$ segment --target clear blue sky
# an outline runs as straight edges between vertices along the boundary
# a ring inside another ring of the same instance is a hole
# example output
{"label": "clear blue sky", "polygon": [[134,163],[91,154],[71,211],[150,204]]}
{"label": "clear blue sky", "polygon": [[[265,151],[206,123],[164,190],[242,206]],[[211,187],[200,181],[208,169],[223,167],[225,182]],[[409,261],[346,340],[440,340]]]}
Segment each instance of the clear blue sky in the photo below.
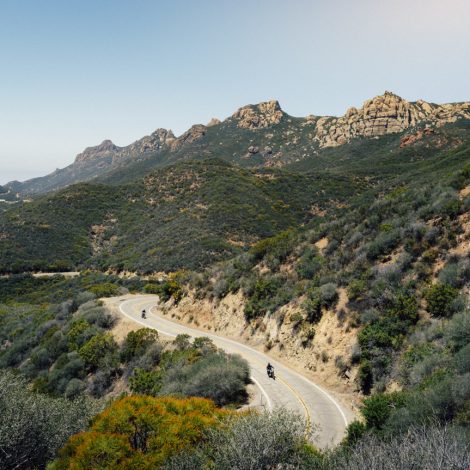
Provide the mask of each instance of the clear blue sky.
{"label": "clear blue sky", "polygon": [[421,98],[437,103],[470,100],[470,1],[464,0],[84,0],[0,0],[0,184],[10,180],[39,176],[70,163],[83,148],[109,138],[119,145],[126,145],[159,127],[170,128],[178,135],[194,123],[207,123],[211,117],[225,118],[242,105],[277,98],[285,111],[293,115],[322,114],[342,115],[350,105],[360,106],[365,99],[389,89],[409,100]]}

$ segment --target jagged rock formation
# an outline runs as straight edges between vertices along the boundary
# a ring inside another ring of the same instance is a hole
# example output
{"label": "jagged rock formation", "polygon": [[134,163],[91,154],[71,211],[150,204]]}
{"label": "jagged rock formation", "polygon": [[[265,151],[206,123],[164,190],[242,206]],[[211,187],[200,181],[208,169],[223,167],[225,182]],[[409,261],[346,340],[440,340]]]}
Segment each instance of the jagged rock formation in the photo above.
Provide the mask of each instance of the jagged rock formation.
{"label": "jagged rock formation", "polygon": [[222,122],[217,118],[212,118],[209,122],[206,127],[211,127],[219,124]]}
{"label": "jagged rock formation", "polygon": [[118,147],[110,140],[105,140],[98,146],[86,148],[82,153],[78,154],[75,160],[75,164],[79,165],[94,160],[110,157],[112,157],[112,163],[116,163],[119,159],[124,158],[138,156],[148,152],[160,150],[165,145],[171,144],[175,139],[173,131],[159,128],[150,135],[144,137],[125,147]]}
{"label": "jagged rock formation", "polygon": [[194,125],[179,137],[172,142],[171,141],[170,147],[172,151],[178,150],[182,147],[186,145],[190,144],[202,138],[206,133],[207,127],[201,124]]}
{"label": "jagged rock formation", "polygon": [[121,157],[132,157],[141,155],[145,153],[159,150],[166,145],[170,145],[175,139],[175,136],[171,130],[159,128],[148,136],[146,136],[130,145],[121,149],[118,155],[115,156],[115,159]]}
{"label": "jagged rock formation", "polygon": [[422,100],[415,102],[409,102],[390,92],[385,92],[385,94],[366,101],[361,109],[349,108],[345,115],[339,118],[323,117],[316,122],[316,139],[322,147],[338,146],[346,143],[353,138],[362,136],[369,137],[401,132],[422,123],[427,123],[432,126],[440,126],[446,123],[453,122],[460,118],[470,118],[470,102],[464,103],[438,105],[428,103]]}
{"label": "jagged rock formation", "polygon": [[109,157],[113,157],[115,154],[121,150],[121,148],[117,146],[110,140],[105,140],[97,146],[92,147],[88,147],[81,153],[76,156],[75,163],[80,164],[92,160]]}
{"label": "jagged rock formation", "polygon": [[[402,142],[402,146],[411,145],[429,134],[424,133],[426,129],[432,129],[460,119],[470,119],[470,102],[439,105],[423,101],[409,102],[390,92],[386,91],[383,95],[367,100],[361,108],[350,108],[343,117],[309,115],[303,118],[294,118],[283,111],[276,100],[244,106],[222,122],[214,118],[205,126],[201,124],[194,125],[177,138],[171,130],[159,129],[127,146],[119,147],[109,140],[105,140],[99,146],[89,147],[77,156],[74,163],[45,176],[22,182],[11,182],[6,186],[13,192],[28,196],[55,190],[76,183],[119,172],[119,179],[132,179],[134,169],[141,165],[136,171],[139,175],[148,168],[162,166],[183,159],[201,158],[208,156],[217,157],[244,166],[282,167],[315,156],[325,148],[343,145],[358,137],[373,137],[402,132],[415,136]],[[439,145],[444,145],[446,141],[442,138]],[[438,145],[437,136],[432,145]]]}
{"label": "jagged rock formation", "polygon": [[277,100],[271,100],[273,101],[264,102],[257,105],[247,105],[237,110],[231,117],[237,121],[237,126],[241,128],[252,129],[266,128],[274,125],[279,124],[284,114]]}

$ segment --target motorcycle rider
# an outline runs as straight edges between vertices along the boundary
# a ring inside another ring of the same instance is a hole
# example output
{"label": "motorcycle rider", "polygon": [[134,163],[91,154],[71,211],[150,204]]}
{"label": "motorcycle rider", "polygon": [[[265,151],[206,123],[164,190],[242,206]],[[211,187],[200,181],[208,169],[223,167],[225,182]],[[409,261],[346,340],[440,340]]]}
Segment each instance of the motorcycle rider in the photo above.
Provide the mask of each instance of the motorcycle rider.
{"label": "motorcycle rider", "polygon": [[141,316],[144,320],[146,317],[146,313],[145,308],[144,310],[142,310]]}
{"label": "motorcycle rider", "polygon": [[268,377],[273,378],[274,376],[274,367],[268,361],[267,368],[267,373]]}

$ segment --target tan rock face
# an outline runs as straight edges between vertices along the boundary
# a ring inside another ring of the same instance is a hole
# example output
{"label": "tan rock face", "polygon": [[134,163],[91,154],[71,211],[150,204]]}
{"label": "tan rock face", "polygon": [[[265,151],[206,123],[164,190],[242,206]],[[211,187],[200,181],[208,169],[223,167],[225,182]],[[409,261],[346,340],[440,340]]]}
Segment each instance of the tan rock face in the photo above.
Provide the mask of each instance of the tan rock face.
{"label": "tan rock face", "polygon": [[273,101],[264,102],[257,105],[251,105],[245,106],[237,110],[231,117],[239,122],[236,124],[241,128],[253,129],[266,128],[279,123],[284,115],[277,100],[271,100]]}
{"label": "tan rock face", "polygon": [[175,139],[174,133],[170,130],[159,128],[151,134],[142,138],[130,145],[121,149],[121,151],[113,157],[113,162],[123,157],[129,157],[141,155],[145,153],[159,150],[165,145],[170,145]]}
{"label": "tan rock face", "polygon": [[409,128],[425,122],[437,127],[450,122],[454,122],[460,118],[470,118],[470,102],[440,105],[431,104],[421,100],[414,103],[409,102],[390,92],[385,92],[385,94],[366,101],[361,109],[349,108],[344,116],[339,118],[323,117],[317,121],[315,140],[319,141],[321,147],[339,146],[358,136],[370,137],[401,132]]}

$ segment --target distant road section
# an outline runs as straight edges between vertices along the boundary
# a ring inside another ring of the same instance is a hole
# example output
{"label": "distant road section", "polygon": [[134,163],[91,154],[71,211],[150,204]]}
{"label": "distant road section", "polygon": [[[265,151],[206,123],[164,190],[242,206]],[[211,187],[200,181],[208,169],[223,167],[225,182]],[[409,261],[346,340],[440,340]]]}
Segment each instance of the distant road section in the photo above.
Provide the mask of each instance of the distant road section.
{"label": "distant road section", "polygon": [[62,276],[68,278],[76,277],[80,275],[80,272],[40,272],[38,273],[33,273],[32,276],[37,278],[48,277],[52,277],[58,275],[58,276]]}
{"label": "distant road section", "polygon": [[[195,329],[171,321],[157,313],[154,307],[158,304],[158,296],[141,295],[122,299],[116,298],[113,302],[120,314],[135,322],[147,327],[155,329],[165,336],[175,337],[179,334],[187,334],[193,337],[205,336],[210,338],[216,346],[229,353],[238,354],[248,361],[250,366],[252,379],[260,391],[262,406],[268,410],[278,407],[284,407],[295,411],[304,416],[310,429],[314,430],[313,440],[314,444],[323,449],[338,444],[344,436],[347,424],[353,419],[353,415],[325,390],[297,372],[274,360],[262,352],[234,340]],[[276,381],[267,377],[266,366],[269,361],[275,367]],[[144,308],[147,313],[147,319],[141,319],[141,313]]]}

